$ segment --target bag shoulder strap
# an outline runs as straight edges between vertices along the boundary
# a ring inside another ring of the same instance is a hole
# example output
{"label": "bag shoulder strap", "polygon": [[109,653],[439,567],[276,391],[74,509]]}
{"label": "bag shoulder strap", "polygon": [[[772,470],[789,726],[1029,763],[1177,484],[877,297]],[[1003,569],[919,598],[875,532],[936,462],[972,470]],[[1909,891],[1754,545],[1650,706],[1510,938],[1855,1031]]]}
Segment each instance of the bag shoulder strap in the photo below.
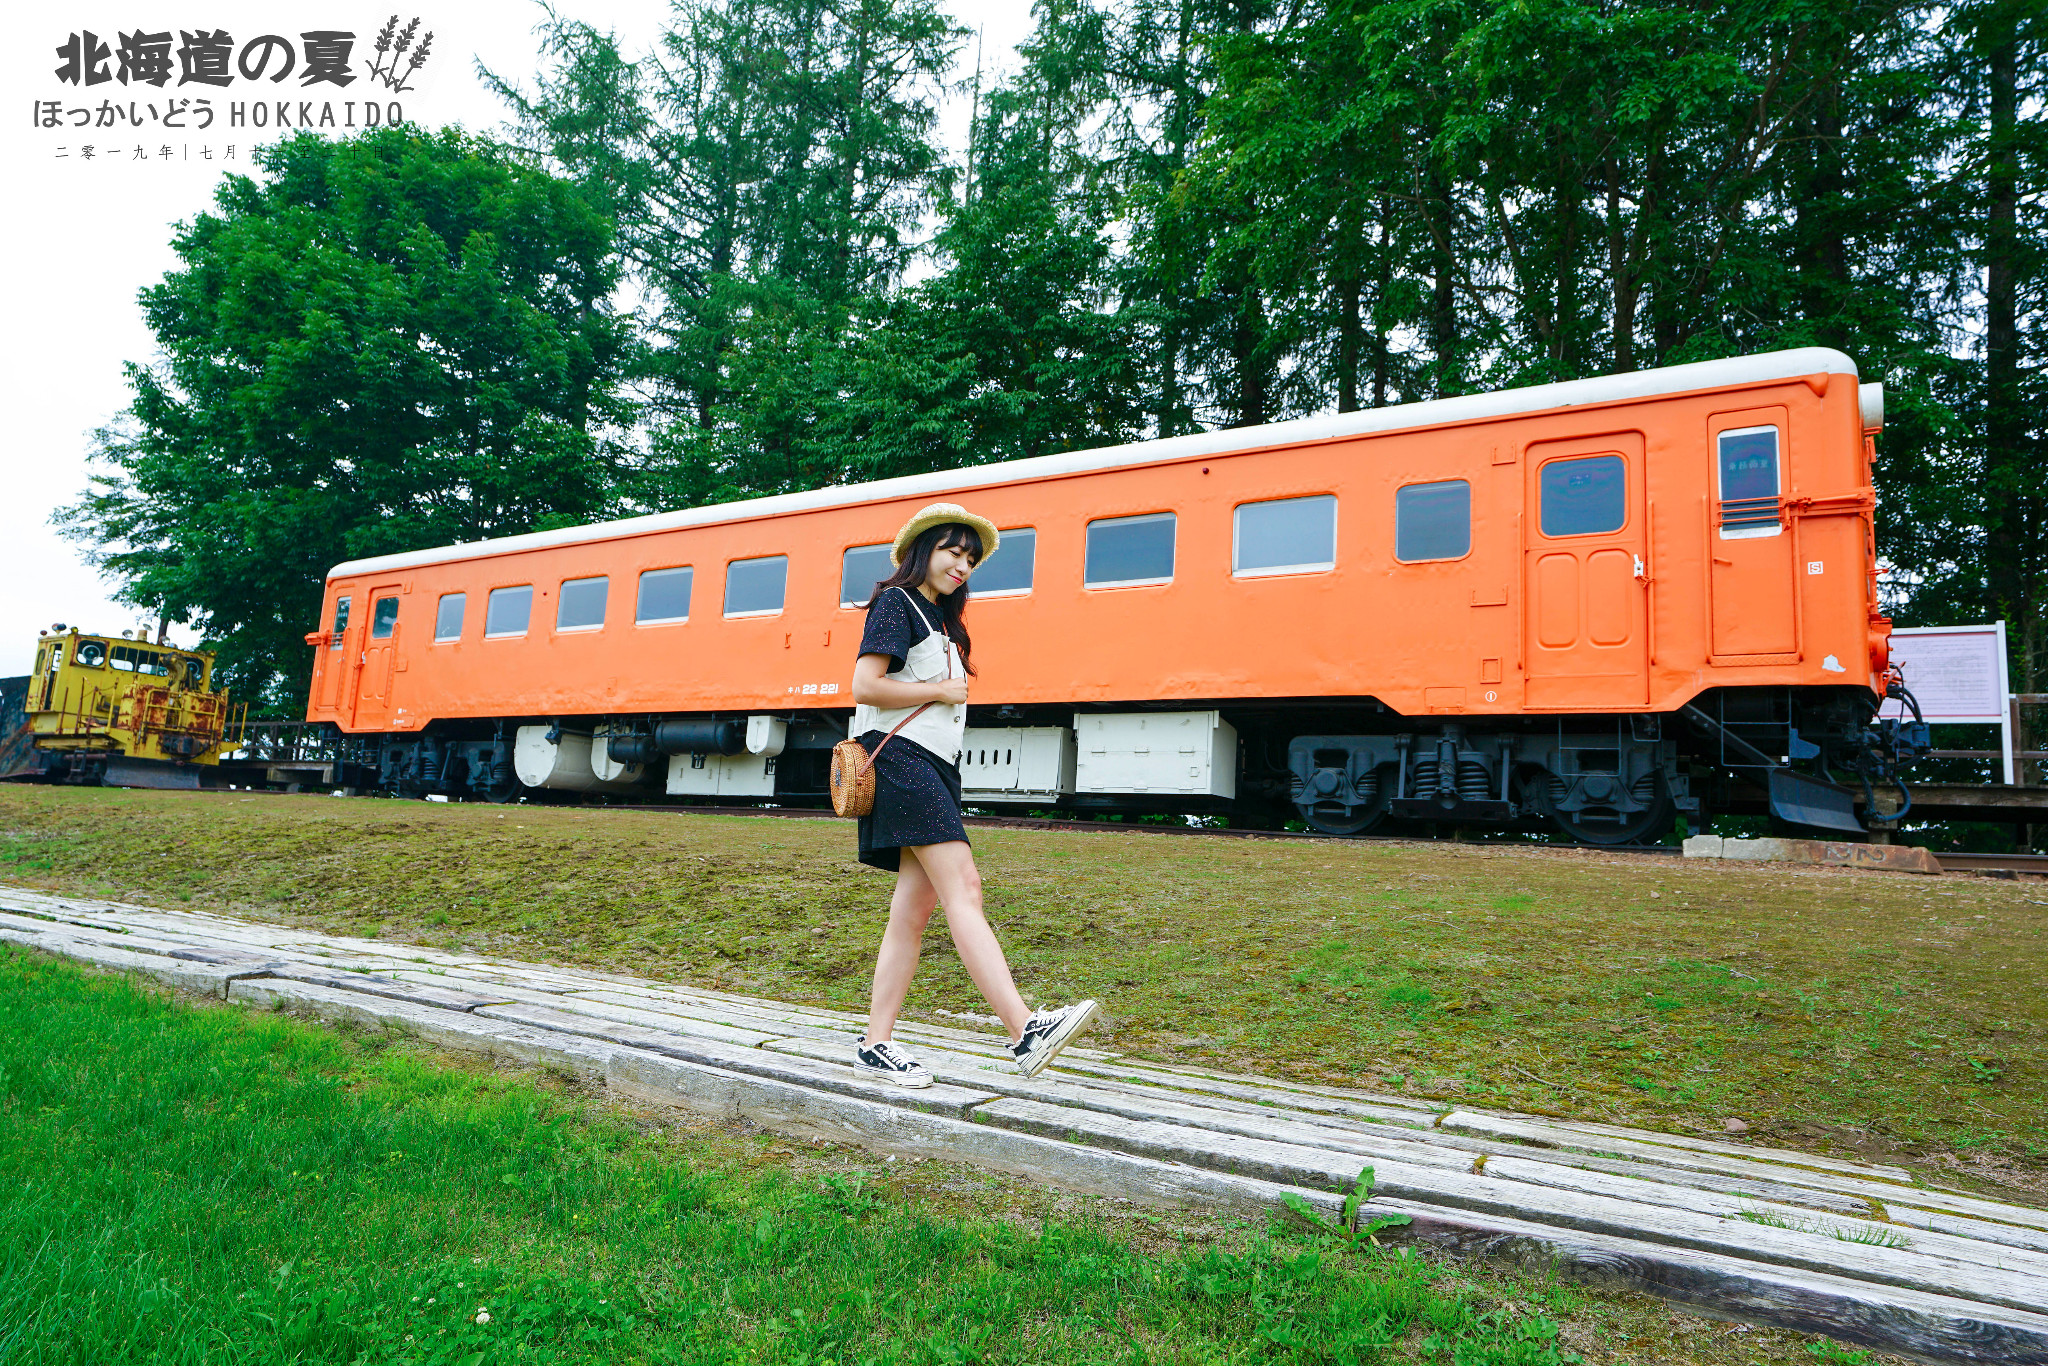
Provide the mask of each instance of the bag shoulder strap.
{"label": "bag shoulder strap", "polygon": [[934,704],[926,703],[919,707],[890,730],[863,763],[855,777],[865,773],[872,767],[887,743],[911,721]]}

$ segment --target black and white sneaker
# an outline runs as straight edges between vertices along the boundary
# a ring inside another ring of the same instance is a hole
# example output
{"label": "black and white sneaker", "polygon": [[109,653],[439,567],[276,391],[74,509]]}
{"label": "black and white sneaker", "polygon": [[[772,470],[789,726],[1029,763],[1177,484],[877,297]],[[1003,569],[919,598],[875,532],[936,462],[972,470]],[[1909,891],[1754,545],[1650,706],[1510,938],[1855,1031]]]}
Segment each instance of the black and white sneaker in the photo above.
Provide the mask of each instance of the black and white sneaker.
{"label": "black and white sneaker", "polygon": [[871,1044],[863,1038],[856,1041],[853,1068],[856,1076],[883,1081],[911,1089],[928,1087],[934,1083],[932,1073],[907,1052],[891,1041],[886,1040]]}
{"label": "black and white sneaker", "polygon": [[1021,1039],[1010,1046],[1019,1071],[1028,1077],[1034,1077],[1053,1061],[1059,1052],[1092,1021],[1099,1011],[1099,1003],[1089,998],[1059,1010],[1036,1012],[1031,1016]]}

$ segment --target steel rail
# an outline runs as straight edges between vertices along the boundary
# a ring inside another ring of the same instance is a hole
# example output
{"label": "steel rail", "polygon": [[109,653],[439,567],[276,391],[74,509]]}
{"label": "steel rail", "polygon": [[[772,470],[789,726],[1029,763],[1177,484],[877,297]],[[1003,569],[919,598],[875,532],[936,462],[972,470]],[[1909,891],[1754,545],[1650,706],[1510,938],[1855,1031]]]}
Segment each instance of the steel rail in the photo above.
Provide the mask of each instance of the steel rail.
{"label": "steel rail", "polygon": [[[1001,828],[1291,841],[1315,841],[1352,844],[1373,843],[1419,845],[1433,847],[1465,847],[1599,850],[1604,852],[1678,856],[1682,851],[1675,846],[1649,845],[1604,845],[1569,841],[1523,842],[1499,840],[1453,840],[1401,835],[1327,835],[1320,832],[1197,827],[1145,822],[1094,821],[1062,818],[963,816],[964,825],[980,828]],[[813,808],[714,807],[693,805],[607,803],[605,809],[665,812],[670,814],[841,820],[827,809]]]}
{"label": "steel rail", "polygon": [[[1682,856],[1680,847],[1664,845],[1602,845],[1568,841],[1518,842],[1499,840],[1451,840],[1399,835],[1336,836],[1305,832],[1179,826],[1157,823],[1094,821],[1056,818],[964,816],[963,824],[980,828],[1004,828],[1273,840],[1395,844],[1430,846],[1595,850],[1609,853]],[[1934,853],[1946,873],[2007,872],[2048,876],[2048,854]],[[829,810],[813,808],[716,807],[663,804],[610,804],[610,809],[654,811],[682,814],[838,820]]]}
{"label": "steel rail", "polygon": [[[1682,848],[1664,845],[1603,845],[1564,841],[1536,843],[1484,840],[1450,840],[1398,835],[1332,836],[1321,833],[1180,826],[1155,823],[1094,821],[1052,818],[967,816],[962,823],[979,828],[1003,828],[1248,839],[1468,847],[1590,850],[1623,854],[1682,856]],[[2048,854],[1934,853],[1944,872],[2048,875]],[[610,809],[667,812],[673,814],[717,815],[793,819],[840,819],[827,810],[812,808],[714,807],[659,804],[612,804]]]}
{"label": "steel rail", "polygon": [[[1461,840],[1402,835],[1325,835],[1318,832],[1194,827],[1161,823],[1096,821],[1058,818],[963,816],[963,824],[978,828],[1002,828],[1263,840],[1507,849],[1595,851],[1616,854],[1683,856],[1680,847],[1664,845],[1605,845],[1566,841],[1528,842],[1480,839]],[[655,812],[676,815],[700,815],[803,820],[841,820],[827,809],[806,807],[712,806],[651,803],[604,803],[594,809]],[[1945,872],[2048,875],[2048,854],[1934,853]],[[228,788],[201,788],[197,792],[228,792]]]}
{"label": "steel rail", "polygon": [[[1684,851],[1670,844],[1580,844],[1571,840],[1524,844],[1507,840],[1426,840],[1417,836],[1327,836],[1311,829],[1230,829],[1133,821],[1074,821],[1037,815],[962,815],[961,823],[994,829],[1077,829],[1095,834],[1134,834],[1138,836],[1210,836],[1224,840],[1324,840],[1333,844],[1419,844],[1433,848],[1455,846],[1541,850],[1601,850],[1610,854],[1662,854],[1679,857]],[[2031,872],[2048,878],[2048,854],[1934,854],[1944,872]],[[611,811],[667,811],[673,815],[763,815],[796,821],[844,819],[816,807],[680,807],[650,803],[613,803]]]}
{"label": "steel rail", "polygon": [[2048,854],[2020,854],[1935,852],[1934,856],[1947,872],[1963,872],[2018,873],[2048,876]]}

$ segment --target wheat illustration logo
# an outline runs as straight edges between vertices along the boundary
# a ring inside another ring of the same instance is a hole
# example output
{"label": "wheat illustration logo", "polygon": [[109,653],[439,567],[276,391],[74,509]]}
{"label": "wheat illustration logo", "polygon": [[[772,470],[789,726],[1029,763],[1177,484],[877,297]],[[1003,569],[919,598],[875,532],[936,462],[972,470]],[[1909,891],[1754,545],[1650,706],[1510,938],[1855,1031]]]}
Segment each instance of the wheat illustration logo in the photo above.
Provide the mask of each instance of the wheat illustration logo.
{"label": "wheat illustration logo", "polygon": [[374,45],[376,55],[370,70],[371,79],[380,79],[392,92],[401,93],[412,90],[411,77],[428,59],[434,34],[430,31],[420,37],[416,47],[413,42],[422,20],[416,15],[400,30],[398,15],[394,14],[378,35]]}

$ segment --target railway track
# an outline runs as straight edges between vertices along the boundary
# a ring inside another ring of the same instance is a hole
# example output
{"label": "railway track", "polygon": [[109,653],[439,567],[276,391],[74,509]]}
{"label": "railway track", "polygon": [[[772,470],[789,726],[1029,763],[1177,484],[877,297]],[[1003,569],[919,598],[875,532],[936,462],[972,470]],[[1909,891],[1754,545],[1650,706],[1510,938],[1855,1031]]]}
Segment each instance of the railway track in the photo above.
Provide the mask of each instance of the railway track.
{"label": "railway track", "polygon": [[[1436,845],[1449,842],[1488,846],[1594,850],[1653,856],[1682,856],[1680,848],[1667,845],[1603,845],[1556,840],[1539,843],[1493,839],[1447,841],[1400,835],[1331,836],[1316,832],[1203,827],[1136,821],[1122,822],[1033,817],[966,816],[963,823],[972,827],[1049,830],[1257,840]],[[2048,876],[2048,854],[1936,853],[1945,872],[2011,876]],[[606,809],[708,815],[805,820],[841,820],[826,809],[801,807],[713,806],[652,803],[606,803]]]}
{"label": "railway track", "polygon": [[2028,874],[2048,877],[2048,855],[2036,854],[1937,853],[1936,857],[1946,872],[1960,872],[2002,874]]}
{"label": "railway track", "polygon": [[[1267,840],[1439,845],[1449,842],[1397,835],[1331,836],[1313,832],[1302,832],[1202,827],[1141,822],[1112,822],[1054,818],[969,816],[962,819],[967,826],[979,827]],[[1945,873],[2048,876],[2048,854],[1937,853]],[[616,804],[612,809],[655,811],[672,813],[798,819],[841,820],[825,809],[685,806],[651,804]],[[1562,841],[1531,843],[1497,840],[1471,840],[1464,843],[1494,847],[1597,850],[1602,852],[1678,857],[1683,851],[1671,845],[1600,845]]]}
{"label": "railway track", "polygon": [[[1124,822],[1032,817],[964,816],[963,823],[971,827],[1074,831],[1100,833],[1136,833],[1152,835],[1359,844],[1365,843],[1439,845],[1456,842],[1511,847],[1522,842],[1491,840],[1448,841],[1398,835],[1333,836],[1315,832],[1203,827],[1134,821]],[[812,808],[720,807],[653,804],[612,804],[611,809],[658,811],[674,813],[832,820],[840,819],[827,810]],[[1607,846],[1558,840],[1525,846],[1532,848],[1574,848],[1657,855],[1677,855],[1682,851],[1672,846]]]}

